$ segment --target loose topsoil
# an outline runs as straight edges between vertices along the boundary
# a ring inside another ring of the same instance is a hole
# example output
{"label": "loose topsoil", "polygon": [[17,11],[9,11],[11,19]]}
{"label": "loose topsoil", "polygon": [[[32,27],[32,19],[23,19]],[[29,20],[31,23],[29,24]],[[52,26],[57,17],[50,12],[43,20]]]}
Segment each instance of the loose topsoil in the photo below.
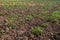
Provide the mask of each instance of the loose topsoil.
{"label": "loose topsoil", "polygon": [[[42,19],[42,15],[39,14],[41,14],[41,9],[40,8],[42,7],[39,6],[35,8],[37,9],[32,10],[33,7],[28,7],[24,9],[20,9],[16,7],[14,9],[14,6],[12,10],[12,6],[10,6],[10,9],[5,9],[1,7],[0,8],[0,12],[3,12],[5,14],[2,16],[0,16],[0,32],[1,30],[0,35],[0,40],[60,40],[60,20],[58,24],[53,24],[55,23],[48,22]],[[5,21],[13,14],[20,16],[14,20],[14,26],[12,30],[9,30],[8,27],[8,23]],[[32,33],[32,28],[34,27],[40,27],[44,30],[43,31],[40,35],[36,36]],[[36,14],[40,15],[39,17],[35,18],[33,17],[31,21],[28,21],[25,19],[26,15],[34,15],[32,14]],[[48,12],[50,15],[53,11],[58,10],[57,7],[53,7],[52,9],[48,10]],[[41,27],[42,22],[43,23],[48,23],[49,24],[47,28]],[[22,25],[18,23],[18,19],[19,20],[22,19],[24,20],[24,24],[22,24]]]}

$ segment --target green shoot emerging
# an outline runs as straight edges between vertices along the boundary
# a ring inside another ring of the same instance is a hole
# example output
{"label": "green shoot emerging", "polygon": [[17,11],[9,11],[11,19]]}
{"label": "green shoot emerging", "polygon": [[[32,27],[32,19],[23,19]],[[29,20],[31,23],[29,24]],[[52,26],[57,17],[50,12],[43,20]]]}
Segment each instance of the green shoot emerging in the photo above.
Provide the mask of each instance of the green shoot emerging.
{"label": "green shoot emerging", "polygon": [[26,20],[30,21],[31,19],[32,21],[32,15],[27,15],[26,18]]}
{"label": "green shoot emerging", "polygon": [[37,36],[40,34],[41,34],[42,30],[40,27],[34,27],[36,28],[32,28],[32,33]]}

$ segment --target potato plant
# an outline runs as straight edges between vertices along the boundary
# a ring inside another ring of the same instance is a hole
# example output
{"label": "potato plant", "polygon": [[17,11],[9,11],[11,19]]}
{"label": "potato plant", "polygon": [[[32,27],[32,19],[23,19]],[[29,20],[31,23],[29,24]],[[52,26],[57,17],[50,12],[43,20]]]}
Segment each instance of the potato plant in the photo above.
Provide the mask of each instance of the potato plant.
{"label": "potato plant", "polygon": [[54,23],[58,23],[58,22],[60,19],[60,12],[58,11],[53,11],[55,12],[51,13],[51,15],[44,14],[43,18],[42,16],[43,20],[48,20],[50,22]]}
{"label": "potato plant", "polygon": [[0,16],[3,16],[5,14],[2,12],[0,12]]}
{"label": "potato plant", "polygon": [[48,26],[48,24],[47,23],[44,23],[43,22],[42,27],[47,28]]}
{"label": "potato plant", "polygon": [[26,18],[26,20],[30,21],[31,19],[32,21],[32,15],[27,15]]}
{"label": "potato plant", "polygon": [[39,27],[34,27],[36,28],[32,28],[32,33],[37,36],[42,33],[42,29]]}
{"label": "potato plant", "polygon": [[12,30],[14,26],[13,25],[9,25],[8,28],[10,30]]}
{"label": "potato plant", "polygon": [[33,14],[33,17],[38,18],[40,16],[37,14]]}
{"label": "potato plant", "polygon": [[13,25],[14,21],[14,19],[13,18],[9,18],[8,17],[7,22],[9,25]]}
{"label": "potato plant", "polygon": [[9,25],[13,25],[14,24],[14,20],[19,17],[17,15],[13,15],[7,19],[7,22]]}
{"label": "potato plant", "polygon": [[19,24],[24,24],[24,20],[20,19],[22,20],[19,20]]}
{"label": "potato plant", "polygon": [[8,6],[10,5],[2,5],[2,8],[7,9],[11,8]]}
{"label": "potato plant", "polygon": [[51,19],[58,19],[56,20],[60,19],[60,12],[58,11],[56,11],[52,13]]}

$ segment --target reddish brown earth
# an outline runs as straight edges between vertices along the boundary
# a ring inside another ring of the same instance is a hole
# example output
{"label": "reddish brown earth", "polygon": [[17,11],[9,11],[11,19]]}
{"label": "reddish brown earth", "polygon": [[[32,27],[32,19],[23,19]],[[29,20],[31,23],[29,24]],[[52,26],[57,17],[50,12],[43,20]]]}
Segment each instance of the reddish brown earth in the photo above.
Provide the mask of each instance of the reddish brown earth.
{"label": "reddish brown earth", "polygon": [[[40,7],[36,8],[38,9],[33,10],[32,11],[30,7],[28,8],[26,8],[23,10],[16,8],[15,7],[14,11],[5,9],[1,7],[0,8],[0,12],[2,12],[6,14],[4,16],[0,16],[0,29],[2,32],[0,35],[0,40],[60,40],[60,21],[59,24],[56,24],[52,23],[42,20],[41,15],[37,18],[32,18],[32,20],[31,21],[27,21],[25,18],[26,15],[33,14],[38,14],[38,16],[40,12],[41,13]],[[6,19],[10,17],[13,13],[14,14],[19,15],[19,18],[16,18],[15,23],[14,21],[14,26],[12,30],[10,30],[6,27],[8,27],[7,21],[6,23]],[[31,29],[34,27],[40,27],[44,30],[43,31],[40,35],[36,36],[33,34]],[[23,19],[25,21],[24,24],[20,25],[19,23],[18,25],[18,21],[19,19]],[[49,25],[47,28],[41,27],[42,22],[43,23],[48,23]],[[49,9],[49,14],[51,12]],[[20,18],[20,13],[22,16]]]}

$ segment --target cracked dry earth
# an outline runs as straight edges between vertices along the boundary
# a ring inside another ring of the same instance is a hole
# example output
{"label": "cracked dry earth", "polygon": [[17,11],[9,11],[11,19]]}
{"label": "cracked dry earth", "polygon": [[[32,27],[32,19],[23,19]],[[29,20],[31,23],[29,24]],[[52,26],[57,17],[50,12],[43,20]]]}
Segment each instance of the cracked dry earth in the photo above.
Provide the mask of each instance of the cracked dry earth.
{"label": "cracked dry earth", "polygon": [[[1,30],[0,35],[0,40],[60,40],[60,21],[59,24],[55,24],[47,22],[49,25],[47,28],[45,28],[41,27],[41,24],[46,22],[47,21],[42,20],[41,17],[40,15],[38,18],[32,18],[32,20],[31,21],[27,21],[25,18],[26,15],[32,14],[36,13],[40,13],[40,9],[39,8],[33,11],[31,11],[31,8],[27,8],[22,11],[23,10],[16,8],[18,9],[14,9],[14,11],[5,9],[1,7],[0,8],[0,12],[3,12],[5,14],[2,16],[0,16],[0,32]],[[21,15],[19,14],[23,15],[18,17],[20,18],[16,18],[14,21],[16,22],[14,22],[14,26],[12,30],[9,30],[8,27],[8,22],[7,24],[6,19],[10,17],[12,14]],[[36,36],[32,33],[32,28],[34,27],[40,27],[44,30],[43,31],[40,35]],[[18,21],[19,19],[23,19],[25,21],[23,25],[22,23],[22,25],[18,24]],[[39,15],[40,14],[38,14],[38,15]]]}

